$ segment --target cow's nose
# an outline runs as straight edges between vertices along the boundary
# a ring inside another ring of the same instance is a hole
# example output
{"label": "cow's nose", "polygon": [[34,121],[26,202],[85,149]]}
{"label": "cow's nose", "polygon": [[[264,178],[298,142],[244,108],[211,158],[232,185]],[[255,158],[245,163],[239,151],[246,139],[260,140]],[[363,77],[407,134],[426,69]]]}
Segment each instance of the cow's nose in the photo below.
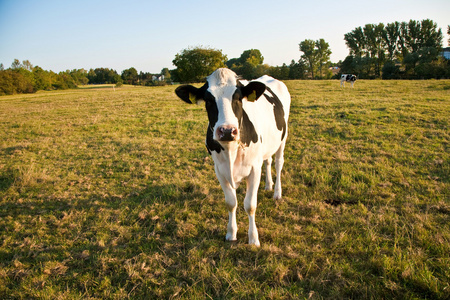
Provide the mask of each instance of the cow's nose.
{"label": "cow's nose", "polygon": [[218,127],[217,132],[217,134],[219,141],[232,141],[236,140],[238,134],[238,130],[236,127],[229,125],[225,126],[222,126]]}

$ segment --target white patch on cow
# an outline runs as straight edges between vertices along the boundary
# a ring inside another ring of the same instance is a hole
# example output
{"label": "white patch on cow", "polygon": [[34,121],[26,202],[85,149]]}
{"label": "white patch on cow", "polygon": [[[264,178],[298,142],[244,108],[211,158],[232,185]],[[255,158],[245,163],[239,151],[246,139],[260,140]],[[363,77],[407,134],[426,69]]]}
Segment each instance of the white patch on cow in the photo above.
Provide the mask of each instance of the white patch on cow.
{"label": "white patch on cow", "polygon": [[238,121],[232,110],[232,97],[236,89],[237,76],[234,72],[228,69],[222,68],[217,70],[207,77],[208,86],[209,86],[208,90],[215,98],[219,113],[218,120],[214,126],[213,131],[213,138],[218,140],[217,133],[217,128],[220,126],[233,126],[238,127]]}

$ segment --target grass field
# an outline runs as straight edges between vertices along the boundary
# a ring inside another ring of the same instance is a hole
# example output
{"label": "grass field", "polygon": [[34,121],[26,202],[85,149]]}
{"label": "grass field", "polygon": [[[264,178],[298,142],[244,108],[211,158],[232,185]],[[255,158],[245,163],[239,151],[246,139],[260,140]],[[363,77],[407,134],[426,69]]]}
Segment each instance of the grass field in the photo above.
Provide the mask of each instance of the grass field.
{"label": "grass field", "polygon": [[450,299],[450,81],[359,81],[353,88],[339,88],[339,81],[288,81],[292,102],[283,178],[283,200],[274,201],[261,185],[256,219],[261,243],[261,248],[247,245],[247,218],[242,204],[245,185],[239,187],[238,242],[230,243],[224,241],[228,216],[222,191],[215,177],[213,163],[204,146],[207,118],[203,107],[185,104],[174,95],[174,86],[152,87],[93,88],[0,97],[0,299],[371,299]]}

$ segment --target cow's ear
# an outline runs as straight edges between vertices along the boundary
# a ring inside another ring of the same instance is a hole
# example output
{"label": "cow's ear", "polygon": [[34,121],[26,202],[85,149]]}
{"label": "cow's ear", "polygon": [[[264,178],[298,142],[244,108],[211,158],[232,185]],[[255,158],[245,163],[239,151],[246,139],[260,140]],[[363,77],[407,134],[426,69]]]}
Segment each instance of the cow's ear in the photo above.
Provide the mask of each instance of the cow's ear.
{"label": "cow's ear", "polygon": [[266,85],[260,82],[255,81],[251,82],[242,88],[242,91],[243,97],[246,97],[248,101],[253,102],[257,100],[264,92],[266,88]]}
{"label": "cow's ear", "polygon": [[176,88],[175,92],[179,98],[180,98],[187,103],[192,104],[197,104],[197,101],[201,100],[202,98],[199,94],[199,89],[191,85],[183,85]]}

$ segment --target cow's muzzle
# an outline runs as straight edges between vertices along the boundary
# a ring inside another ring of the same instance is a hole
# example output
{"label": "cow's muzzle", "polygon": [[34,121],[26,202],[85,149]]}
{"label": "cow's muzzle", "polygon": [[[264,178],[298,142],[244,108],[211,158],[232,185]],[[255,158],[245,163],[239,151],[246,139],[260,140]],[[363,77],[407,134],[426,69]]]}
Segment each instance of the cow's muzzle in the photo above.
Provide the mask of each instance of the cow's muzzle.
{"label": "cow's muzzle", "polygon": [[236,127],[232,126],[219,126],[217,130],[217,136],[219,141],[228,142],[235,141],[237,138],[238,134],[238,130]]}

